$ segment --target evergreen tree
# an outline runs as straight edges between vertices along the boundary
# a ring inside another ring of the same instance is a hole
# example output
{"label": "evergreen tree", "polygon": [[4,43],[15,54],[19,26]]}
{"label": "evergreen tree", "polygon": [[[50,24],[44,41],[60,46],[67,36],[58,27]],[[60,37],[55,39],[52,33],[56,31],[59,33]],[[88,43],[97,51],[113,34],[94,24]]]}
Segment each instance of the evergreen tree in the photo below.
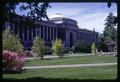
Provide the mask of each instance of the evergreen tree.
{"label": "evergreen tree", "polygon": [[109,40],[108,41],[112,40],[115,41],[116,39],[117,31],[115,27],[114,28],[115,24],[114,25],[115,16],[113,15],[114,14],[110,12],[105,21],[106,21],[104,31],[103,30],[104,39],[105,41]]}

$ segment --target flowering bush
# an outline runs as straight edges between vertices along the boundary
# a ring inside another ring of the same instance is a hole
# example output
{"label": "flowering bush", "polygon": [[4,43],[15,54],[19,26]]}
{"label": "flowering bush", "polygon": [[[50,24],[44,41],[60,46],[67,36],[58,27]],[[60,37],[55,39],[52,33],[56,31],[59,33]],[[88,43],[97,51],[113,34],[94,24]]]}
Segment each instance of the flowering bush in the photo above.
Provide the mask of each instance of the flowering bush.
{"label": "flowering bush", "polygon": [[3,71],[6,72],[21,72],[22,70],[23,65],[25,61],[24,59],[25,55],[25,54],[21,52],[17,53],[7,50],[4,50],[3,53],[3,62],[2,60],[3,64]]}

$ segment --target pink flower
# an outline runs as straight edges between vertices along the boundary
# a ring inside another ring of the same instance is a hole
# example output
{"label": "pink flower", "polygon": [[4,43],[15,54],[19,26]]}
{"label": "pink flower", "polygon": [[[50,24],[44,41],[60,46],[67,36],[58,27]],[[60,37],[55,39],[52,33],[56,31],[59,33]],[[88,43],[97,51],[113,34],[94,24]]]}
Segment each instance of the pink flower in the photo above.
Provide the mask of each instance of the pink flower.
{"label": "pink flower", "polygon": [[15,68],[17,72],[18,71],[22,70],[23,65],[25,61],[24,59],[25,55],[24,53],[18,53],[7,50],[4,50],[3,53],[3,69],[10,70],[15,70]]}

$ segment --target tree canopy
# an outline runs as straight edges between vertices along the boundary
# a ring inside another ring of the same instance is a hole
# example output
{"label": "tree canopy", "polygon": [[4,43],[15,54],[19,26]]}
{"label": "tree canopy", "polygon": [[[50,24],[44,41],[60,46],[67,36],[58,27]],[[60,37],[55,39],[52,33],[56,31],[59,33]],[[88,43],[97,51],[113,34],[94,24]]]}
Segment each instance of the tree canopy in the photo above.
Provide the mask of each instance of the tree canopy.
{"label": "tree canopy", "polygon": [[3,1],[3,4],[1,5],[3,14],[2,13],[3,23],[4,21],[4,24],[7,19],[11,19],[13,14],[16,14],[15,10],[17,5],[19,5],[21,3],[22,4],[19,9],[20,9],[21,13],[23,10],[29,10],[28,14],[27,12],[27,16],[28,16],[34,20],[37,19],[38,20],[42,20],[43,18],[48,19],[47,12],[47,8],[52,6],[49,5],[50,1],[51,0],[48,0],[44,2],[33,1],[35,2],[16,2],[18,1],[11,2]]}
{"label": "tree canopy", "polygon": [[105,27],[103,32],[104,40],[106,41],[107,40],[111,40],[115,41],[116,40],[117,30],[114,26],[116,25],[114,24],[115,16],[113,15],[114,14],[110,12],[105,21],[107,21],[105,23]]}

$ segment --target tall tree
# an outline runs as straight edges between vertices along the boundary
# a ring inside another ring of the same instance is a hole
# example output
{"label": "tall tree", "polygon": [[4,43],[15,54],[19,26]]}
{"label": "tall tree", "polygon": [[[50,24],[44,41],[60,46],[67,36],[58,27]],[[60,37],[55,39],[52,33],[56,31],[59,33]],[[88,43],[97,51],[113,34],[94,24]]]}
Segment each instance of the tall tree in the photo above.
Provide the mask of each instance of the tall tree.
{"label": "tall tree", "polygon": [[6,1],[2,1],[1,7],[2,11],[2,15],[1,16],[3,23],[2,23],[4,27],[4,25],[6,20],[8,19],[12,20],[14,15],[15,14],[17,13],[15,11],[17,4],[18,6],[20,2],[21,4],[22,4],[19,9],[20,9],[21,13],[23,10],[29,10],[29,12],[27,13],[27,17],[28,16],[34,19],[35,21],[35,19],[40,20],[42,20],[44,18],[48,19],[47,13],[46,12],[48,7],[50,7],[49,2],[50,4],[50,0],[46,0],[46,2],[38,2],[38,0],[37,0],[33,2],[28,1],[30,2],[21,2],[14,1],[8,2],[8,0],[4,0]]}
{"label": "tall tree", "polygon": [[[112,0],[108,0],[108,4],[107,5],[109,9],[112,5]],[[118,23],[118,16],[116,17],[115,18],[113,22],[115,25]],[[118,7],[119,5],[119,4],[118,0],[115,0],[117,1],[113,1],[115,2]],[[119,11],[118,13],[120,13]]]}
{"label": "tall tree", "polygon": [[115,41],[116,40],[117,30],[114,26],[116,25],[114,24],[115,16],[113,15],[114,14],[110,12],[105,21],[107,21],[105,23],[105,27],[103,33],[105,42],[107,40],[111,40]]}

